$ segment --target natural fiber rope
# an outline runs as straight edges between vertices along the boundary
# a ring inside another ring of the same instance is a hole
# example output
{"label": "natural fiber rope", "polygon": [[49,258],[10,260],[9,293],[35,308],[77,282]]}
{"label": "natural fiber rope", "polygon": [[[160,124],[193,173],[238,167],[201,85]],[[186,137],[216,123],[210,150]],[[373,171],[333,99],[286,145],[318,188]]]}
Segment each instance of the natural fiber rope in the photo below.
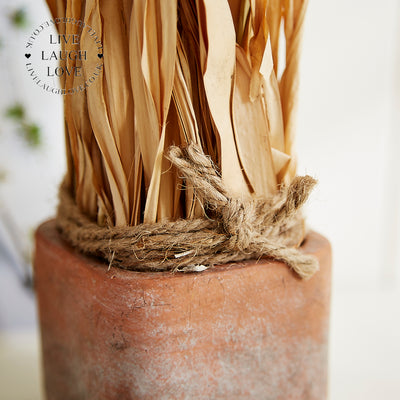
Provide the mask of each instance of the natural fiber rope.
{"label": "natural fiber rope", "polygon": [[315,257],[301,253],[297,248],[304,235],[304,221],[298,211],[306,200],[316,181],[308,176],[296,177],[291,184],[269,199],[245,201],[230,198],[211,160],[196,145],[192,144],[183,149],[174,146],[169,149],[167,157],[178,169],[185,179],[189,181],[206,210],[209,218],[169,221],[125,227],[101,227],[82,213],[74,201],[69,190],[62,186],[60,190],[60,200],[57,218],[57,224],[64,238],[83,253],[103,257],[111,264],[126,269],[140,271],[199,271],[216,264],[259,258],[265,256],[284,262],[303,278],[310,278],[318,268],[318,263]]}

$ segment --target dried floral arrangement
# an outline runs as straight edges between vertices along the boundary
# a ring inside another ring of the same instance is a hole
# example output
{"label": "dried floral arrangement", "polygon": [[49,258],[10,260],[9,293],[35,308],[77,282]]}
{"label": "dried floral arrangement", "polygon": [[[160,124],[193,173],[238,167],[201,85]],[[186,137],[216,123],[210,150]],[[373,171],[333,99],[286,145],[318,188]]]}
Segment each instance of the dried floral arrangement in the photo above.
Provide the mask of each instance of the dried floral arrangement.
{"label": "dried floral arrangement", "polygon": [[[296,162],[293,150],[300,47],[307,0],[119,0],[115,1],[85,0],[47,0],[53,16],[82,20],[93,28],[102,42],[103,68],[98,81],[80,93],[65,97],[65,118],[68,170],[61,194],[58,224],[68,240],[85,252],[100,255],[123,268],[161,270],[200,270],[211,264],[257,257],[264,255],[285,261],[303,277],[310,277],[317,268],[314,258],[301,254],[297,249],[304,237],[304,222],[298,211],[315,182],[311,177],[296,177]],[[99,59],[94,59],[83,64],[83,76],[66,76],[64,84],[67,89],[83,83]],[[93,47],[93,40],[76,25],[66,25],[66,34],[81,34],[81,48]],[[67,59],[66,63],[70,68],[80,61]]]}

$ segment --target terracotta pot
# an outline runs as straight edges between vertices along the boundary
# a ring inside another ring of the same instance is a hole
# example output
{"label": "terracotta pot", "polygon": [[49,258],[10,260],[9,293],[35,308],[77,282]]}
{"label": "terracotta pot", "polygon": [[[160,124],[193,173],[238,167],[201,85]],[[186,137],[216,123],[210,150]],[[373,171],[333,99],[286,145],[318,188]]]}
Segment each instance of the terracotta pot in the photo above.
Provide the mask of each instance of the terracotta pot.
{"label": "terracotta pot", "polygon": [[54,222],[50,221],[38,228],[36,239],[35,278],[41,327],[45,383],[48,400],[102,399],[230,399],[325,399],[327,389],[327,362],[331,255],[329,242],[317,233],[309,233],[302,248],[305,252],[315,254],[320,262],[321,269],[310,281],[302,281],[284,264],[267,260],[253,261],[220,266],[200,273],[140,273],[111,268],[98,260],[83,256],[63,242],[56,231]]}

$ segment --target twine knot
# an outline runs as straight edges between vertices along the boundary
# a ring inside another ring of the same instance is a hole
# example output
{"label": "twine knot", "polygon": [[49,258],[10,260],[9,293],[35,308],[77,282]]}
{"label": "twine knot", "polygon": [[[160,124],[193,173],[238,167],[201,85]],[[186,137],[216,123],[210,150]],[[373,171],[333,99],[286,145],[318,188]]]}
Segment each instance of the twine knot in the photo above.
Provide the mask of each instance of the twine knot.
{"label": "twine knot", "polygon": [[236,248],[240,251],[246,251],[253,239],[255,231],[254,228],[254,214],[251,203],[245,206],[241,200],[237,199],[229,199],[225,207],[220,208],[222,229],[230,238],[230,247]]}

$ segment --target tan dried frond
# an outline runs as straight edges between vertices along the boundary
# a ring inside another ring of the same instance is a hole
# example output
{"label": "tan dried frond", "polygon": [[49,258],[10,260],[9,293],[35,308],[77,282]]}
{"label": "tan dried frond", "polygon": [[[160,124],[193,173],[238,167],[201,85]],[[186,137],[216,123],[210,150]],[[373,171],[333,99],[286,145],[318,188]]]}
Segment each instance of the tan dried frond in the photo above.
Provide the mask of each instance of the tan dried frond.
{"label": "tan dried frond", "polygon": [[[163,155],[170,146],[196,143],[220,170],[222,181],[233,197],[260,198],[274,194],[281,182],[290,182],[295,173],[294,134],[299,72],[300,45],[307,0],[115,0],[47,0],[53,17],[81,19],[95,31],[95,36],[76,24],[59,24],[60,34],[81,36],[79,49],[87,52],[87,60],[66,60],[66,66],[83,68],[83,76],[70,75],[62,78],[62,84],[67,90],[82,85],[97,70],[97,80],[85,90],[64,97],[68,170],[65,182],[70,188],[80,209],[99,223],[121,226],[155,222],[167,219],[190,218],[203,215],[204,211],[196,196],[195,188],[185,185],[177,171]],[[279,59],[281,45],[286,47],[286,59]],[[74,49],[68,42],[63,48],[69,52]]]}

